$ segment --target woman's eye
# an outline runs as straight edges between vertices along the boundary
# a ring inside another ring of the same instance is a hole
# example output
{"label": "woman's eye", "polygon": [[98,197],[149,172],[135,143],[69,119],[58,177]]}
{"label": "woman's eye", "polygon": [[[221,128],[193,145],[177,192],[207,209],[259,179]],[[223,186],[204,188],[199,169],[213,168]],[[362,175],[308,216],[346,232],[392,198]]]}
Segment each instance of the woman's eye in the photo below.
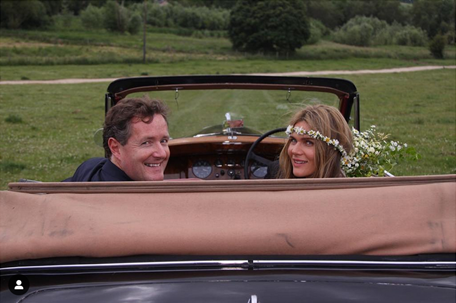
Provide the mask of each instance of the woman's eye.
{"label": "woman's eye", "polygon": [[307,146],[313,146],[314,144],[314,142],[310,140],[306,140],[305,143]]}

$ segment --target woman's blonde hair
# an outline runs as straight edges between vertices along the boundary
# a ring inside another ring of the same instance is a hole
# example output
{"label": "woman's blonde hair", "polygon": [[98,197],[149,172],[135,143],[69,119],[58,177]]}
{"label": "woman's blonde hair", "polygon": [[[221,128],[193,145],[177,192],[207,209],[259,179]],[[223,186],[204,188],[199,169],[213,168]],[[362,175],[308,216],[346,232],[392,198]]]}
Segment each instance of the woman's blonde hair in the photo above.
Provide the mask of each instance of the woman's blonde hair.
{"label": "woman's blonde hair", "polygon": [[[310,105],[299,111],[291,118],[290,125],[294,126],[296,123],[304,121],[308,124],[311,130],[318,131],[323,135],[333,139],[337,139],[349,155],[353,148],[353,137],[349,126],[339,110],[333,107],[322,104],[317,105]],[[314,173],[309,176],[309,178],[322,178],[345,177],[340,164],[342,154],[332,146],[320,140],[315,140],[315,159],[316,169]],[[290,158],[288,154],[288,150],[291,140],[288,140],[281,152],[279,160],[280,166],[279,172],[276,178],[297,178],[293,174],[293,169]]]}

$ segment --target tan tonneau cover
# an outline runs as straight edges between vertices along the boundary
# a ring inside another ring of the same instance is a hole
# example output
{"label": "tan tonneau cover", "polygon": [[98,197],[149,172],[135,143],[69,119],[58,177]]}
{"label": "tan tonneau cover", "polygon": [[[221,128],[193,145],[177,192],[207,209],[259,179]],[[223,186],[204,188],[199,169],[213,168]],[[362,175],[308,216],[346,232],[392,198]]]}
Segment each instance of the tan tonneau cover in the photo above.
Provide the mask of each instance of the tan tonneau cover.
{"label": "tan tonneau cover", "polygon": [[408,255],[430,253],[456,253],[456,175],[410,177],[302,180],[248,180],[189,182],[184,181],[97,183],[10,183],[10,190],[0,192],[0,262],[17,260],[69,256],[103,257],[150,254],[191,255],[322,255],[366,254],[371,255]]}

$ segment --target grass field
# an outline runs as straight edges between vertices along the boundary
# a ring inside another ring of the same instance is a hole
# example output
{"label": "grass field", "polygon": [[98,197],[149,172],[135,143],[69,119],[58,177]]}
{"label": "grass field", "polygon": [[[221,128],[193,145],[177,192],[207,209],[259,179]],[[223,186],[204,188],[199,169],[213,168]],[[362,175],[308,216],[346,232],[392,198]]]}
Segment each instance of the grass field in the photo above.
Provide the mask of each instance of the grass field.
{"label": "grass field", "polygon": [[[8,33],[0,32],[0,55],[6,48],[17,47],[11,58],[22,52],[19,56],[25,65],[8,65],[4,56],[0,56],[0,80],[79,78],[97,78],[151,75],[212,74],[330,70],[345,70],[372,69],[426,65],[455,65],[455,46],[447,48],[449,60],[435,60],[430,58],[425,48],[410,48],[388,47],[365,49],[354,49],[325,42],[300,51],[299,57],[308,52],[327,52],[317,60],[305,60],[301,57],[287,60],[279,60],[262,56],[248,56],[231,52],[226,46],[226,40],[213,38],[204,40],[174,36],[168,38],[183,47],[179,54],[183,59],[164,60],[160,58],[149,64],[123,63],[108,64],[94,60],[93,64],[79,65],[57,63],[67,54],[75,57],[79,56],[78,47],[87,48],[90,58],[94,58],[100,47],[112,47],[114,55],[122,57],[121,49],[130,57],[129,38],[116,44],[105,40],[93,47],[88,41],[85,46],[82,39],[60,37],[61,45],[50,42],[56,34],[48,34],[51,38],[31,38],[22,33],[14,37]],[[59,181],[71,175],[79,164],[87,158],[103,155],[103,150],[93,143],[93,132],[102,126],[104,111],[103,99],[108,83],[52,85],[0,85],[0,189],[6,189],[7,183],[23,178],[45,181]],[[382,131],[391,134],[391,138],[405,142],[415,147],[422,157],[420,161],[399,165],[393,173],[400,175],[439,174],[456,173],[456,69],[395,74],[351,75],[342,77],[354,82],[361,94],[361,116],[363,129],[374,123]],[[33,59],[42,60],[47,56],[53,65],[33,64]],[[63,51],[46,49],[51,43],[51,47],[64,47]],[[167,50],[152,50],[165,57]],[[35,53],[34,48],[41,47],[45,50]],[[214,47],[213,52],[203,50]]]}

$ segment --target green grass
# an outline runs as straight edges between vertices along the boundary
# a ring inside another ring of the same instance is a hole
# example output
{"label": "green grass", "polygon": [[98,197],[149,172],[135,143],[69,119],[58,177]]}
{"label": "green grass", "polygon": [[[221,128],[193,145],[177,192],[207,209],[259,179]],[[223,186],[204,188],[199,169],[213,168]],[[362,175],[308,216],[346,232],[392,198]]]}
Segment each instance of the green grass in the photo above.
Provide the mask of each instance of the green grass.
{"label": "green grass", "polygon": [[142,64],[112,64],[88,65],[15,66],[0,66],[0,80],[21,80],[25,77],[29,80],[48,80],[70,78],[110,78],[133,77],[147,75],[151,76],[168,75],[221,74],[269,73],[275,73],[301,71],[382,69],[388,68],[430,65],[456,65],[454,61],[448,60],[436,63],[434,62],[412,61],[382,58],[378,59],[348,58],[350,59],[309,61],[301,60],[287,60],[287,61],[259,59],[211,60],[193,60],[178,62]]}
{"label": "green grass", "polygon": [[[107,64],[118,63],[137,64],[142,62],[142,35],[125,35],[101,31],[22,31],[0,30],[0,66],[35,65]],[[230,41],[226,38],[220,38],[208,37],[203,39],[190,37],[184,37],[168,33],[159,33],[150,31],[147,35],[147,63],[180,63],[191,60],[216,62],[246,59],[251,60],[270,61],[277,58],[270,55],[266,56],[259,54],[254,55],[232,51]],[[436,64],[453,64],[456,57],[456,50],[454,46],[447,47],[445,53],[446,60],[434,60],[426,47],[391,46],[377,47],[355,47],[322,40],[316,44],[304,46],[291,56],[278,58],[291,60],[294,67],[294,61],[305,61],[310,64],[312,60],[343,60],[356,58],[375,59],[392,59],[407,62],[408,65],[413,65],[420,61],[434,62]],[[281,60],[284,64],[288,60]]]}
{"label": "green grass", "polygon": [[[14,31],[0,30],[0,65],[49,65],[72,64],[95,64],[118,63],[142,63],[143,40],[142,35],[125,35],[99,31],[78,32],[74,31]],[[209,38],[201,39],[162,33],[148,33],[147,42],[147,56],[148,62],[176,62],[204,57],[208,59],[216,59],[223,56],[240,57],[240,55],[232,51],[230,41],[224,38]]]}
{"label": "green grass", "polygon": [[343,45],[327,41],[321,41],[314,45],[303,46],[294,56],[287,59],[268,56],[243,54],[232,51],[228,40],[224,38],[208,38],[202,39],[152,32],[148,34],[147,64],[142,64],[142,40],[140,36],[125,35],[103,32],[52,31],[48,32],[34,31],[10,31],[0,30],[0,80],[43,80],[67,78],[112,78],[151,75],[214,74],[287,72],[300,71],[376,69],[428,65],[456,65],[456,46],[447,46],[445,60],[436,60],[431,57],[427,48],[421,47],[392,46],[378,47],[358,47]]}
{"label": "green grass", "polygon": [[[2,131],[0,137],[0,150],[1,188],[5,188],[7,183],[23,178],[47,181],[59,181],[72,174],[75,167],[87,158],[94,156],[103,156],[103,149],[93,144],[93,132],[102,126],[104,113],[103,94],[107,84],[92,84],[90,85],[55,85],[51,86],[33,85],[21,86],[19,90],[17,86],[3,86],[0,91],[0,127]],[[23,122],[19,124],[7,123],[4,118],[20,114]]]}
{"label": "green grass", "polygon": [[415,147],[417,151],[422,157],[420,161],[403,164],[396,168],[394,172],[400,175],[440,174],[456,173],[456,70],[439,70],[438,71],[426,72],[403,73],[388,75],[352,75],[344,77],[356,83],[361,95],[361,106],[362,128],[366,128],[373,124],[377,126],[379,130],[390,135],[390,139],[399,140]]}

